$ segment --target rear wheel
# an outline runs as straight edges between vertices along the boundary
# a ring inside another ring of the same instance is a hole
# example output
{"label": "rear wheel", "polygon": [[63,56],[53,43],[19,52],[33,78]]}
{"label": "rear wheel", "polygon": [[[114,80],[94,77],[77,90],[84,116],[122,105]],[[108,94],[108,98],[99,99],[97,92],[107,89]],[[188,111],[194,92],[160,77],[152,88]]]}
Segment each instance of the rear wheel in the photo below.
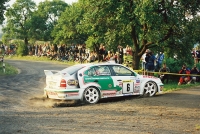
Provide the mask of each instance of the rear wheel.
{"label": "rear wheel", "polygon": [[143,96],[150,96],[150,97],[155,95],[157,91],[157,87],[156,83],[155,83],[151,81],[150,81],[146,83],[144,87]]}
{"label": "rear wheel", "polygon": [[94,104],[98,102],[100,98],[100,95],[98,89],[94,87],[87,87],[89,88],[85,89],[84,94],[84,100],[85,102],[90,104]]}

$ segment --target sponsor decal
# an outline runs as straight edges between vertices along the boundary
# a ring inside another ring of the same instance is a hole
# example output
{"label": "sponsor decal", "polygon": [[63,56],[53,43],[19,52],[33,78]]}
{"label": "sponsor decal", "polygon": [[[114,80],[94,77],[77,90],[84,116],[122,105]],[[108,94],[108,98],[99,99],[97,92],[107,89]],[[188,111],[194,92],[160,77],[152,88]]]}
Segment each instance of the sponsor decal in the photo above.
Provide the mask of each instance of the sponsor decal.
{"label": "sponsor decal", "polygon": [[132,96],[132,94],[123,94],[123,96]]}
{"label": "sponsor decal", "polygon": [[139,93],[140,87],[141,86],[135,86],[134,91],[134,93]]}
{"label": "sponsor decal", "polygon": [[108,97],[115,96],[116,96],[116,90],[111,90],[109,91],[102,91],[102,95],[105,96],[110,96]]}
{"label": "sponsor decal", "polygon": [[121,87],[123,87],[123,83],[121,82],[119,82],[119,87],[123,88]]}
{"label": "sponsor decal", "polygon": [[143,78],[148,78],[159,79],[157,77],[151,76],[143,75]]}
{"label": "sponsor decal", "polygon": [[130,80],[123,80],[123,83],[130,82],[132,81]]}
{"label": "sponsor decal", "polygon": [[73,92],[71,93],[67,93],[66,97],[67,95],[68,97],[71,96],[78,96],[80,94],[77,92]]}
{"label": "sponsor decal", "polygon": [[141,84],[139,83],[134,83],[136,87],[137,84],[137,86]]}
{"label": "sponsor decal", "polygon": [[55,92],[48,91],[47,94],[50,95],[57,95],[57,93]]}
{"label": "sponsor decal", "polygon": [[71,79],[67,81],[67,84],[70,86],[77,86],[78,85],[78,81],[73,79]]}
{"label": "sponsor decal", "polygon": [[85,80],[90,80],[103,79],[109,79],[109,77],[91,77],[93,78],[87,77],[89,78],[85,78]]}
{"label": "sponsor decal", "polygon": [[136,80],[136,83],[140,83],[140,80]]}
{"label": "sponsor decal", "polygon": [[109,84],[108,87],[111,88],[112,86],[112,84]]}

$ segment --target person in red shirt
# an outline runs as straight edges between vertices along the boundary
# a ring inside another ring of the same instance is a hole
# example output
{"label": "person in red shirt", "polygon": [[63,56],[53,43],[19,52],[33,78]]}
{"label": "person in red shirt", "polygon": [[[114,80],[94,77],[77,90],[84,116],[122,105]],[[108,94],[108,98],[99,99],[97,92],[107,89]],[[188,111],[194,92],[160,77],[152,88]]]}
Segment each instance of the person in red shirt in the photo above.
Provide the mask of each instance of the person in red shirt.
{"label": "person in red shirt", "polygon": [[[178,85],[182,85],[181,84],[190,82],[190,78],[191,79],[189,75],[187,75],[189,76],[185,75],[180,77]],[[183,64],[182,68],[179,72],[179,74],[190,74],[190,70],[187,68],[185,64]]]}

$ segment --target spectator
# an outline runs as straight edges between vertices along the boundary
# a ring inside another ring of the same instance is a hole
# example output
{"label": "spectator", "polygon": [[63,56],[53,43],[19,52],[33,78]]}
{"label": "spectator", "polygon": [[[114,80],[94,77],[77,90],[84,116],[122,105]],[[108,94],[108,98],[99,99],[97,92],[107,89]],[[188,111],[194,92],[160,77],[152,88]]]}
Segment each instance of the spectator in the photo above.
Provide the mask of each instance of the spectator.
{"label": "spectator", "polygon": [[102,43],[99,48],[99,49],[98,62],[103,61],[103,59],[104,49]]}
{"label": "spectator", "polygon": [[131,47],[127,45],[126,47],[126,51],[127,55],[132,55],[133,53],[132,48]]}
{"label": "spectator", "polygon": [[147,49],[144,54],[143,54],[141,58],[142,64],[142,70],[146,70],[146,66],[145,68],[146,64],[146,60],[145,62],[146,55],[149,51],[149,49]]}
{"label": "spectator", "polygon": [[194,59],[194,63],[197,64],[198,63],[197,52],[195,48],[193,48],[193,51],[192,49],[191,54]]}
{"label": "spectator", "polygon": [[39,47],[36,43],[35,46],[35,56],[39,55],[38,54],[38,51]]}
{"label": "spectator", "polygon": [[108,53],[104,45],[103,48],[103,56],[102,54],[103,58],[103,61],[105,61],[105,57],[106,57]]}
{"label": "spectator", "polygon": [[[189,85],[190,81],[190,76],[187,76],[185,75],[180,77],[178,85],[180,85],[184,83],[188,83]],[[189,67],[188,69],[184,63],[180,71],[179,70],[179,74],[190,74],[190,72]]]}
{"label": "spectator", "polygon": [[196,62],[199,63],[200,59],[200,50],[198,50],[200,49],[196,50]]}
{"label": "spectator", "polygon": [[145,59],[147,63],[146,70],[148,71],[152,71],[152,73],[155,69],[155,64],[156,60],[155,56],[154,56],[152,51],[150,51],[149,53],[148,51],[146,58]]}
{"label": "spectator", "polygon": [[160,70],[162,63],[164,59],[164,53],[162,52],[161,51],[158,55],[156,63],[156,70]]}
{"label": "spectator", "polygon": [[[194,74],[199,75],[200,74],[199,69],[195,66],[191,69],[190,74]],[[197,76],[191,76],[191,78],[190,82],[194,82],[195,83],[197,81],[199,81],[199,77]]]}
{"label": "spectator", "polygon": [[119,45],[118,44],[118,48],[119,60],[119,64],[123,64],[123,56],[124,58],[123,53],[123,47]]}
{"label": "spectator", "polygon": [[119,63],[119,52],[116,52],[114,56],[115,62],[115,63]]}
{"label": "spectator", "polygon": [[87,62],[89,62],[90,63],[95,61],[95,56],[93,51],[91,51],[87,60]]}
{"label": "spectator", "polygon": [[105,61],[109,61],[111,57],[111,52],[109,50],[108,53],[106,57],[105,56]]}
{"label": "spectator", "polygon": [[169,74],[170,70],[167,66],[166,63],[163,63],[163,67],[162,68],[161,67],[159,71],[160,73],[160,78],[163,83],[164,83],[165,79],[167,84],[168,83],[169,77],[169,75],[167,74],[162,74],[162,72],[166,72],[164,73],[168,72]]}

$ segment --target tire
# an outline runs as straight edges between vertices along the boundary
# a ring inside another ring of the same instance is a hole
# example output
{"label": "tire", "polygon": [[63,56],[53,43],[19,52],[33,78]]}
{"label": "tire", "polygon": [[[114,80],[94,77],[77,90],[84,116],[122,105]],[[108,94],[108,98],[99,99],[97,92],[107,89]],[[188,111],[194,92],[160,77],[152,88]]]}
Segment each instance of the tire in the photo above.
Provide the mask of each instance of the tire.
{"label": "tire", "polygon": [[155,83],[151,81],[150,81],[146,83],[145,84],[143,92],[143,96],[146,97],[146,96],[151,97],[156,95],[154,94],[156,94],[158,89],[156,83]]}
{"label": "tire", "polygon": [[89,88],[85,89],[83,96],[84,98],[84,102],[88,104],[94,104],[98,102],[100,98],[100,95],[98,89],[94,87],[87,87]]}

